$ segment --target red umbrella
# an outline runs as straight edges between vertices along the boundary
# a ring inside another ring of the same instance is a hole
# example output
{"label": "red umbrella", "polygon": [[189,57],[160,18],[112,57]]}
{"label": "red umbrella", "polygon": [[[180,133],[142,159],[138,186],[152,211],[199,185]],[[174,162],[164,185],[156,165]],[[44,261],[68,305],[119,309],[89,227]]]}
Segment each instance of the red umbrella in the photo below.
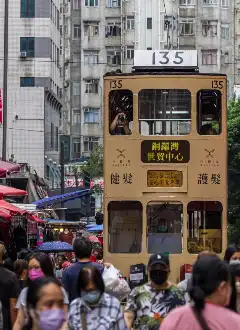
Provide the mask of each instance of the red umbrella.
{"label": "red umbrella", "polygon": [[88,238],[91,242],[100,243],[99,239],[95,236],[89,236]]}
{"label": "red umbrella", "polygon": [[3,218],[5,220],[11,220],[11,215],[1,210],[0,211],[0,218]]}
{"label": "red umbrella", "polygon": [[0,176],[1,178],[6,177],[6,175],[11,173],[14,172],[18,172],[20,171],[20,167],[19,165],[15,163],[7,162],[0,160]]}
{"label": "red umbrella", "polygon": [[17,188],[1,185],[0,186],[0,196],[2,195],[3,197],[18,196],[23,196],[27,195],[27,192],[25,190],[15,189]]}

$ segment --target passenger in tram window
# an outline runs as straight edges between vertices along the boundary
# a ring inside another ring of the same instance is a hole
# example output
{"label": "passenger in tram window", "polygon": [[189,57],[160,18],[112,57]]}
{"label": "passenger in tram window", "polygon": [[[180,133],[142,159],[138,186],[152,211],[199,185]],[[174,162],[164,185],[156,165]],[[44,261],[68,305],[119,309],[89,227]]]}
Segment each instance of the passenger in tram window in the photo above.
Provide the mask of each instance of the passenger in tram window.
{"label": "passenger in tram window", "polygon": [[217,135],[217,131],[213,128],[211,124],[205,124],[201,127],[200,131],[200,135]]}
{"label": "passenger in tram window", "polygon": [[158,227],[158,232],[161,233],[167,233],[168,231],[168,227],[167,220],[166,220],[162,218],[160,220],[159,218]]}
{"label": "passenger in tram window", "polygon": [[126,113],[120,109],[119,109],[117,114],[111,124],[110,129],[110,133],[113,135],[131,135],[131,131],[129,127],[129,124]]}

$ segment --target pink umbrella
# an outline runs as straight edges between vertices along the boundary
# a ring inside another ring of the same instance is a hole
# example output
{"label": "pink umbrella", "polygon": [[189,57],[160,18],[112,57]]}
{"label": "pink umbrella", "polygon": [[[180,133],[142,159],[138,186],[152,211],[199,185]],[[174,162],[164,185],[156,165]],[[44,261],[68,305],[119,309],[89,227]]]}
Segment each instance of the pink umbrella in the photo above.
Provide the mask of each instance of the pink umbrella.
{"label": "pink umbrella", "polygon": [[99,239],[95,236],[89,236],[88,238],[91,242],[100,243]]}

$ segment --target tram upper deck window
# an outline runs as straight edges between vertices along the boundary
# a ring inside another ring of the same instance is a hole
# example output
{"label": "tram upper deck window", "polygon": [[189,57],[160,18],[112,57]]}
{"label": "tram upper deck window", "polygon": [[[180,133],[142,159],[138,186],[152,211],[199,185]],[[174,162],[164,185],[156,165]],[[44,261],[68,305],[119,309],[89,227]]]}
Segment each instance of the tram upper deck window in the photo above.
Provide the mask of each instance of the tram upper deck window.
{"label": "tram upper deck window", "polygon": [[197,94],[197,127],[199,135],[217,135],[221,134],[221,106],[222,108],[221,92],[217,90],[200,90]]}
{"label": "tram upper deck window", "polygon": [[133,93],[129,90],[112,90],[109,94],[109,121],[110,119],[109,127],[109,131],[111,135],[131,135],[131,129],[133,118]]}
{"label": "tram upper deck window", "polygon": [[109,252],[114,253],[140,253],[142,244],[142,204],[137,201],[113,201],[108,204],[108,226],[109,248]]}
{"label": "tram upper deck window", "polygon": [[148,253],[169,252],[169,253],[180,254],[182,253],[182,220],[183,208],[182,204],[178,203],[174,203],[170,204],[166,203],[152,203],[147,204],[147,245]]}
{"label": "tram upper deck window", "polygon": [[194,201],[189,203],[187,207],[188,217],[188,252],[193,254],[197,254],[203,250],[207,250],[212,251],[216,253],[222,253],[222,214],[223,208],[221,202],[209,201]]}
{"label": "tram upper deck window", "polygon": [[186,135],[190,133],[191,129],[191,94],[189,90],[183,89],[148,89],[139,91],[139,126],[140,134],[145,136],[152,135]]}

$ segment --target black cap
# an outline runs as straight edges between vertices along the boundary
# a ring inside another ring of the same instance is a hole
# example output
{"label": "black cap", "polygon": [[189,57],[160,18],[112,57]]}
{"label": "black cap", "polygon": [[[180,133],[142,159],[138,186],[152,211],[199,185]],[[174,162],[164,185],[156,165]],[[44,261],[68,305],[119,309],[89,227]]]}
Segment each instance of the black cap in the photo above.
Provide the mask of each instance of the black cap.
{"label": "black cap", "polygon": [[169,267],[169,259],[168,255],[167,255],[163,253],[159,253],[152,255],[149,260],[148,265],[148,267],[150,267],[156,264],[161,264],[166,266]]}

